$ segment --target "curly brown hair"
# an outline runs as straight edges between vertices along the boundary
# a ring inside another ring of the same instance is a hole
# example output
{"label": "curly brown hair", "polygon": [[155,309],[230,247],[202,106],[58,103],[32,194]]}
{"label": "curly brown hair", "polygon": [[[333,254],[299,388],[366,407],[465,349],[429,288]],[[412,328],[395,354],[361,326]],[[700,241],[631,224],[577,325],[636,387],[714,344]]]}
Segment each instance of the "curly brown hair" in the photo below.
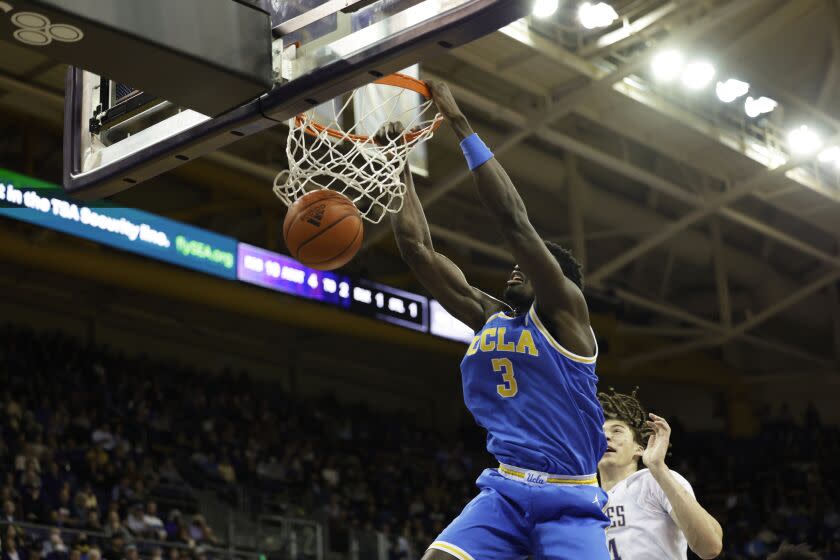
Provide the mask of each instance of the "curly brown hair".
{"label": "curly brown hair", "polygon": [[548,240],[544,240],[544,244],[551,254],[554,256],[561,268],[565,277],[570,280],[582,291],[584,290],[582,266],[574,257],[571,252],[558,244]]}
{"label": "curly brown hair", "polygon": [[623,422],[632,430],[634,441],[645,448],[652,431],[647,424],[648,416],[637,397],[638,387],[634,388],[630,395],[619,393],[610,386],[609,393],[599,392],[598,397],[601,403],[606,420],[615,420]]}

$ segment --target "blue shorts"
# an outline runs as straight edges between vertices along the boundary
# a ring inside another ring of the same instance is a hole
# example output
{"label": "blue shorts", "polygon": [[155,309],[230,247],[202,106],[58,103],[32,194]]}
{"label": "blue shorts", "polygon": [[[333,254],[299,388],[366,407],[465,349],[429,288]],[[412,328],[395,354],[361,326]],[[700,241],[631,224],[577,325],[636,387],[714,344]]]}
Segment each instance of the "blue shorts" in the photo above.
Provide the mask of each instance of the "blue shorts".
{"label": "blue shorts", "polygon": [[523,481],[506,478],[495,469],[487,469],[476,479],[480,492],[438,537],[430,547],[447,552],[459,560],[518,560],[530,557],[534,560],[611,560],[607,548],[605,529],[610,523],[602,509],[606,506],[607,494],[597,486],[578,484],[527,483]]}

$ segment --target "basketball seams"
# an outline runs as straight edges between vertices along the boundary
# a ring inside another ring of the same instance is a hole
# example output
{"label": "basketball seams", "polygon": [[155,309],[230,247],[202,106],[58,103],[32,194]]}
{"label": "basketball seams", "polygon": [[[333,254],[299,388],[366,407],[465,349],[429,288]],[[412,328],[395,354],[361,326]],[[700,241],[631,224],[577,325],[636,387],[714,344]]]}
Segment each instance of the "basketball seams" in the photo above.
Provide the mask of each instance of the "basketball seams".
{"label": "basketball seams", "polygon": [[[329,193],[329,196],[319,196],[313,201],[302,208],[298,209],[295,209],[295,219],[316,204],[330,200],[344,204],[348,203],[356,209],[355,205],[344,195],[327,189],[323,189],[318,191],[313,191],[313,193]],[[295,220],[290,220],[288,225],[284,224],[284,230],[283,235],[285,240]],[[294,204],[289,209],[290,212],[294,206]]]}
{"label": "basketball seams", "polygon": [[360,219],[359,226],[355,235],[351,242],[338,254],[328,259],[321,261],[316,261],[309,264],[316,265],[321,265],[338,259],[342,257],[347,251],[353,247],[359,237],[363,232],[363,226]]}
{"label": "basketball seams", "polygon": [[317,232],[299,243],[297,248],[296,255],[299,255],[302,249],[309,243],[324,234],[325,234],[348,218],[355,217],[361,219],[358,214],[358,210],[354,213],[350,213],[343,216],[325,228]]}

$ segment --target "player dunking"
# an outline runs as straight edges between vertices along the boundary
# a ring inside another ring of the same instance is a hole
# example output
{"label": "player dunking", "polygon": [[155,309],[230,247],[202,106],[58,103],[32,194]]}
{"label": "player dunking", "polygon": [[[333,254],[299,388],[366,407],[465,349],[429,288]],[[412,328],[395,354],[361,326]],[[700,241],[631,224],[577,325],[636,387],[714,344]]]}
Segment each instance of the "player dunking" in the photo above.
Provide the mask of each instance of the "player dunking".
{"label": "player dunking", "polygon": [[[708,559],[718,557],[722,548],[722,530],[720,525],[696,500],[689,482],[666,466],[665,460],[670,440],[670,427],[664,419],[653,414],[646,414],[633,391],[632,395],[599,393],[606,419],[604,427],[608,448],[598,466],[602,488],[608,492],[609,499],[607,511],[611,522],[607,532],[609,547],[613,560],[668,560],[687,559],[687,546],[701,558]],[[639,470],[640,460],[648,468]]]}
{"label": "player dunking", "polygon": [[[603,510],[607,495],[597,486],[596,467],[607,445],[602,431],[603,415],[596,394],[596,343],[582,289],[580,266],[567,251],[553,243],[543,241],[531,224],[523,202],[506,172],[471,128],[445,84],[430,83],[434,101],[459,138],[480,198],[517,263],[504,289],[504,303],[471,286],[455,263],[435,251],[423,211],[406,166],[405,179],[408,190],[402,211],[391,218],[400,252],[421,283],[448,311],[476,332],[461,364],[464,399],[476,422],[487,430],[487,449],[500,463],[498,469],[486,469],[477,480],[480,492],[427,549],[424,560],[513,560],[527,557],[550,560],[608,560],[604,528],[609,524]],[[391,137],[400,131],[387,124],[380,133]]]}

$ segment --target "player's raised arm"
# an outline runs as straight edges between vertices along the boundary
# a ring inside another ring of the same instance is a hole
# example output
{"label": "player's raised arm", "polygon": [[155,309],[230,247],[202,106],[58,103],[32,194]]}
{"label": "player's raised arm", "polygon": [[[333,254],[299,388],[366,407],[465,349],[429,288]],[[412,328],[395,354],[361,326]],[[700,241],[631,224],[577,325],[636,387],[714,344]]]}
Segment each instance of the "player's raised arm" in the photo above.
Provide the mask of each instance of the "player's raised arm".
{"label": "player's raised arm", "polygon": [[651,413],[647,425],[653,431],[643,455],[643,461],[664,493],[671,507],[671,515],[675,522],[686,537],[689,546],[693,552],[703,559],[714,559],[721,553],[723,532],[720,525],[699,503],[693,495],[683,487],[666,466],[665,461],[670,439],[671,428],[663,418]]}
{"label": "player's raised arm", "polygon": [[584,324],[588,324],[588,313],[585,302],[575,284],[567,279],[560,265],[531,224],[523,201],[504,169],[474,132],[455,101],[447,85],[441,82],[428,82],[438,109],[447,119],[460,140],[474,177],[480,199],[495,219],[504,238],[519,266],[531,278],[540,310],[550,315],[559,310],[570,313]]}
{"label": "player's raised arm", "polygon": [[[445,256],[435,251],[426,218],[421,204],[414,187],[412,175],[407,164],[403,174],[406,190],[402,211],[391,214],[391,222],[397,244],[403,258],[423,285],[443,306],[447,311],[474,330],[479,331],[488,317],[502,308],[502,303],[469,284],[460,268]],[[390,137],[401,132],[401,128],[395,128],[393,123],[389,123],[379,133]]]}

